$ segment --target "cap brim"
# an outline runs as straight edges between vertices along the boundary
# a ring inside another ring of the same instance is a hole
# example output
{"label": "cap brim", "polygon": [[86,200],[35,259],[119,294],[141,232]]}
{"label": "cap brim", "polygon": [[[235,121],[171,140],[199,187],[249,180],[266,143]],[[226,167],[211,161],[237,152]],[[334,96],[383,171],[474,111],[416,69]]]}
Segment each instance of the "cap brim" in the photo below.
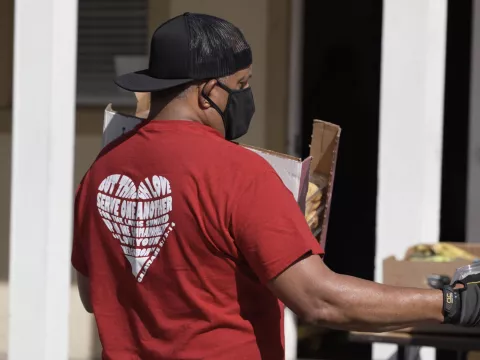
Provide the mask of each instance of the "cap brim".
{"label": "cap brim", "polygon": [[126,74],[120,76],[116,79],[114,81],[118,86],[126,90],[134,92],[153,92],[165,90],[181,85],[189,83],[193,81],[193,79],[161,79],[155,78],[149,75],[147,70],[143,70],[135,72]]}

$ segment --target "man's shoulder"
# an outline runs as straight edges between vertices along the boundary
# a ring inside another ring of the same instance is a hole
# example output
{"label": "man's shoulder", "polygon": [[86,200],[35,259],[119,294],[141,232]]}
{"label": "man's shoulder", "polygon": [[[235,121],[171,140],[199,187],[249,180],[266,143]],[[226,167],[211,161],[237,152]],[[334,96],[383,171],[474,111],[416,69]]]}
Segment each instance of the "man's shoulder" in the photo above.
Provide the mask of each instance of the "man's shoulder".
{"label": "man's shoulder", "polygon": [[215,166],[221,166],[231,168],[245,172],[246,174],[254,176],[265,172],[272,169],[271,165],[262,157],[247,147],[232,142],[222,141],[219,145],[216,153],[214,162],[216,162]]}
{"label": "man's shoulder", "polygon": [[[173,163],[179,172],[188,169],[189,173],[203,174],[209,176],[220,171],[225,179],[241,174],[244,179],[259,177],[266,172],[273,170],[270,164],[261,156],[247,147],[207,133],[184,133],[183,136],[172,136],[160,139],[156,142],[150,141],[143,141],[140,146],[133,146],[133,151],[139,151],[140,147],[144,149],[142,159],[158,157],[157,166],[168,172]],[[130,143],[135,145],[135,141],[128,141],[136,134],[132,132],[115,140],[103,148],[89,169],[90,177],[104,172],[105,168],[127,167],[131,165],[135,168],[140,168],[141,164],[136,161],[132,165],[131,149]],[[152,163],[150,160],[145,163]]]}

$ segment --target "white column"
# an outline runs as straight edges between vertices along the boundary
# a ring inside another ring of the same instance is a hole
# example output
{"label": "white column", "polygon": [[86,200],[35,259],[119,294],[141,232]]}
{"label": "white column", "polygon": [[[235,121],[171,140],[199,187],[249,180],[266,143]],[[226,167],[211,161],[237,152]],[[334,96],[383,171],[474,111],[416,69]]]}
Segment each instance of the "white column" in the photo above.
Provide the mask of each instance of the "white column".
{"label": "white column", "polygon": [[[408,246],[421,242],[433,243],[439,240],[443,119],[447,16],[447,0],[384,0],[383,21],[380,126],[378,178],[376,266],[375,277],[377,281],[382,281],[382,262],[385,257],[392,255],[403,257]],[[373,354],[375,360],[386,359],[394,352],[394,348],[376,345]],[[431,349],[422,352],[422,359],[433,359],[435,352]]]}
{"label": "white column", "polygon": [[[298,151],[298,147],[301,133],[302,101],[302,91],[303,47],[304,7],[304,0],[291,0],[291,7],[290,44],[290,62],[288,88],[288,125],[287,134],[288,138],[287,147],[288,154],[295,156],[301,155]],[[286,360],[293,360],[297,359],[297,346],[298,342],[297,319],[295,314],[289,309],[285,307],[285,319],[284,323],[285,337],[285,356]]]}
{"label": "white column", "polygon": [[480,212],[480,110],[480,16],[480,4],[479,0],[473,0],[473,8],[472,21],[473,19],[471,62],[471,78],[470,103],[469,149],[468,174],[467,211],[466,233],[468,242],[480,242],[480,222],[478,221]]}
{"label": "white column", "polygon": [[70,281],[71,222],[72,212],[73,180],[74,127],[77,29],[77,0],[15,0],[13,139],[10,253],[9,306],[9,360],[35,359],[40,360],[64,360],[68,358],[68,324]]}

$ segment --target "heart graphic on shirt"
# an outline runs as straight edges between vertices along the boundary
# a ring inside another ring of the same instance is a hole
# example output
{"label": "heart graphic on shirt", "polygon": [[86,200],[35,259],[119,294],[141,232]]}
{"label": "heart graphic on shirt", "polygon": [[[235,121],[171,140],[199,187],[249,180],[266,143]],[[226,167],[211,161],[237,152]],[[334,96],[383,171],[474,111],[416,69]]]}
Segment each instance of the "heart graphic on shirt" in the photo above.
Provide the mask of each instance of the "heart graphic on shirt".
{"label": "heart graphic on shirt", "polygon": [[98,187],[97,200],[97,208],[104,223],[113,236],[113,240],[118,241],[121,250],[131,266],[133,275],[141,283],[148,269],[157,257],[168,236],[175,226],[175,223],[171,222],[170,215],[172,208],[172,193],[169,180],[162,176],[154,176],[145,178],[137,187],[132,179],[125,175],[115,174],[106,177]]}

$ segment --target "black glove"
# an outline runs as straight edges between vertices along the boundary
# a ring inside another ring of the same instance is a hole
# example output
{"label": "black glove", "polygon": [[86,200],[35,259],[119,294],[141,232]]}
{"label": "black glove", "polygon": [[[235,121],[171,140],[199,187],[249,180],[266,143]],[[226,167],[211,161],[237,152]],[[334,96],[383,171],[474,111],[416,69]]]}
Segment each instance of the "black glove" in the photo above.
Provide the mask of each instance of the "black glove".
{"label": "black glove", "polygon": [[[476,274],[474,275],[470,275],[463,279],[443,288],[443,303],[444,323],[458,325],[466,327],[475,327],[480,326],[480,274]],[[459,284],[464,285],[455,290],[455,287]]]}

